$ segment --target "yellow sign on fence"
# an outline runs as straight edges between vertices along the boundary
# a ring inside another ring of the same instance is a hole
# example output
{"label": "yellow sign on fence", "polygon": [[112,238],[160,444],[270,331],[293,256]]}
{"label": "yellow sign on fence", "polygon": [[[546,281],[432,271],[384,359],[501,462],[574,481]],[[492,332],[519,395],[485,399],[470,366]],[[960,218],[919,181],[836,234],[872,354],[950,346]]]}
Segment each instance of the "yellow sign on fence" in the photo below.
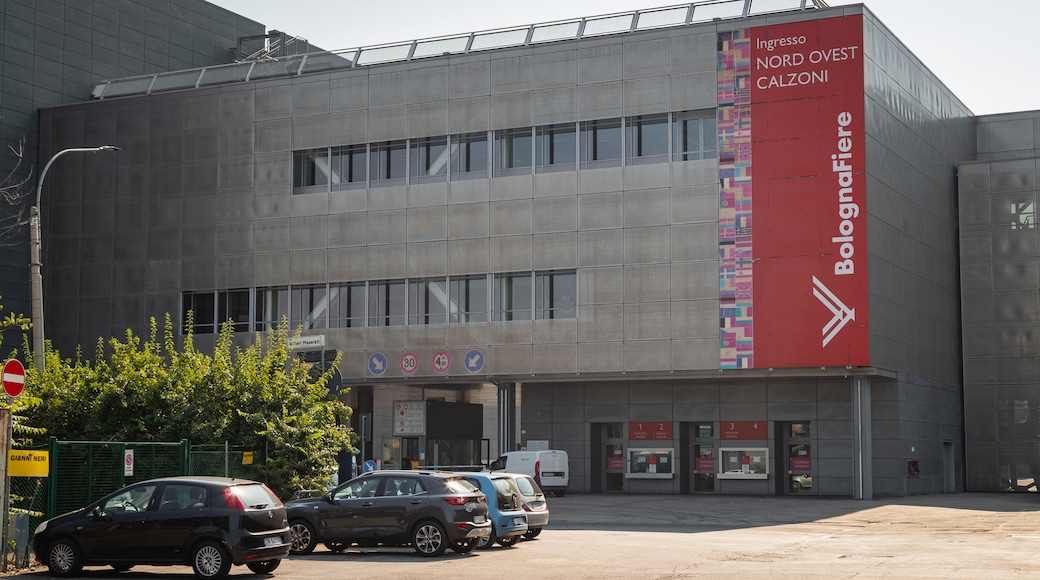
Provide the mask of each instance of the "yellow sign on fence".
{"label": "yellow sign on fence", "polygon": [[253,462],[253,453],[248,451],[243,452],[242,459],[242,465],[251,465]]}
{"label": "yellow sign on fence", "polygon": [[7,471],[9,476],[16,477],[47,477],[49,474],[49,453],[45,451],[13,450],[9,450]]}

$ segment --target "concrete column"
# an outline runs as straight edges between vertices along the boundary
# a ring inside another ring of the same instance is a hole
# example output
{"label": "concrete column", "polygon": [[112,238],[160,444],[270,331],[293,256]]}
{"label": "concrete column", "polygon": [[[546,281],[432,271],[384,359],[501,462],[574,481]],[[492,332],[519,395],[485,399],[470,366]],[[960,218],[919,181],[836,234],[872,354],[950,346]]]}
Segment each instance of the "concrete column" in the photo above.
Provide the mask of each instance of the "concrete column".
{"label": "concrete column", "polygon": [[[498,425],[498,453],[516,450],[516,427],[515,423],[516,409],[516,383],[496,383],[497,389]],[[493,457],[489,460],[497,459]]]}
{"label": "concrete column", "polygon": [[852,408],[853,474],[853,499],[873,499],[872,480],[872,445],[871,394],[869,377],[853,376],[851,380]]}

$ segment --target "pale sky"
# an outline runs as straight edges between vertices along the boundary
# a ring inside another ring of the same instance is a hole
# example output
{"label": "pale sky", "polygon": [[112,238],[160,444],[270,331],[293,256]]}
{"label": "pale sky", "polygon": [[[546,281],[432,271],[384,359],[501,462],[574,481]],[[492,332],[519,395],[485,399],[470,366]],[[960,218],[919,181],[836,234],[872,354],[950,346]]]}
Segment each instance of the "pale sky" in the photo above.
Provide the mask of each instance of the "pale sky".
{"label": "pale sky", "polygon": [[[1040,3],[1036,0],[868,0],[863,2],[909,49],[977,115],[1040,109],[1040,35],[1035,28],[1040,19]],[[598,15],[678,5],[668,0],[521,0],[517,2],[490,2],[486,0],[450,0],[438,2],[411,0],[209,0],[215,4],[266,25],[268,30],[278,30],[307,39],[312,45],[331,50],[360,47]],[[860,3],[848,0],[828,0],[830,7]]]}

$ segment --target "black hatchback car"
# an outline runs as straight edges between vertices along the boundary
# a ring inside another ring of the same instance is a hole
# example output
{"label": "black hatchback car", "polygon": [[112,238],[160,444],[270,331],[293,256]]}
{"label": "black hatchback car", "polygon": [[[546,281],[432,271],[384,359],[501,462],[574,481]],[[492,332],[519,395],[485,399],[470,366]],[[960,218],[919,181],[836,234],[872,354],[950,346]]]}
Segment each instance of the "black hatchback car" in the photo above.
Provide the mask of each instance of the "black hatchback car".
{"label": "black hatchback car", "polygon": [[418,554],[425,556],[439,556],[448,548],[459,553],[467,553],[475,548],[480,538],[489,536],[491,531],[486,496],[460,475],[441,472],[402,470],[388,470],[367,473],[337,486],[321,497],[293,500],[286,503],[286,512],[290,522],[292,554],[308,554],[320,543],[336,553],[356,543],[361,546],[411,545]]}
{"label": "black hatchback car", "polygon": [[266,485],[250,480],[200,476],[153,479],[120,489],[85,507],[41,523],[36,529],[32,544],[38,559],[46,563],[52,574],[64,577],[77,575],[86,565],[109,565],[121,572],[137,565],[191,565],[200,578],[220,578],[227,575],[232,565],[245,565],[254,573],[270,573],[290,551],[285,505]]}

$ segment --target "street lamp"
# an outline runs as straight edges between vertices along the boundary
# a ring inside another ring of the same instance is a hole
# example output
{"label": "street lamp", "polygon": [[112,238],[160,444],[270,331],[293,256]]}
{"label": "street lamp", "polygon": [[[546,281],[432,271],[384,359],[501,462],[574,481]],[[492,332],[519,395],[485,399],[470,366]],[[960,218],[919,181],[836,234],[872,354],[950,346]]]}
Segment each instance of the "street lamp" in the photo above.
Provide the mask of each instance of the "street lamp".
{"label": "street lamp", "polygon": [[108,145],[93,147],[68,148],[55,153],[48,161],[41,172],[38,182],[35,204],[30,210],[30,260],[32,323],[33,339],[33,356],[37,370],[42,372],[45,368],[44,343],[44,317],[42,283],[41,266],[41,251],[40,208],[42,189],[47,172],[56,159],[65,153],[80,152],[120,151],[119,147]]}

